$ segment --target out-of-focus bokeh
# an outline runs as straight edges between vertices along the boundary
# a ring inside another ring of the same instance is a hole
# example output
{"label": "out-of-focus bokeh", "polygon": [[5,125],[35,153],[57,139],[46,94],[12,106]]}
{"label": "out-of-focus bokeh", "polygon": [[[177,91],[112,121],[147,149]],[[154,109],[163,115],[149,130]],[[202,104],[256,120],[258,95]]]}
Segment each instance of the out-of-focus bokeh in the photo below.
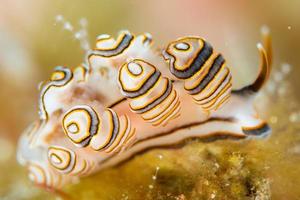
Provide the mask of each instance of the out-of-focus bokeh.
{"label": "out-of-focus bokeh", "polygon": [[[89,43],[93,47],[96,36],[103,33],[114,35],[121,29],[127,29],[137,34],[147,32],[152,34],[156,46],[162,47],[175,38],[186,35],[198,35],[207,39],[218,51],[222,52],[231,67],[234,79],[234,87],[238,88],[254,79],[258,68],[258,53],[256,49],[256,44],[260,39],[259,33],[261,26],[266,25],[270,27],[273,39],[274,61],[274,69],[271,81],[265,90],[265,96],[259,97],[261,101],[269,100],[268,107],[265,116],[276,131],[265,143],[259,143],[257,147],[254,140],[245,146],[249,151],[239,150],[239,144],[231,149],[226,149],[227,154],[234,152],[239,152],[244,155],[251,155],[249,160],[258,158],[259,162],[255,169],[259,170],[261,166],[267,172],[263,173],[267,178],[272,199],[297,199],[300,195],[299,189],[300,181],[300,138],[299,133],[300,111],[298,103],[300,96],[299,88],[300,62],[299,56],[300,48],[300,0],[232,0],[222,1],[200,0],[158,0],[144,1],[132,0],[128,1],[90,0],[83,1],[77,0],[70,1],[56,0],[49,1],[43,0],[0,0],[0,160],[0,198],[7,199],[52,199],[56,197],[56,193],[49,193],[32,186],[27,180],[25,171],[16,164],[15,157],[15,150],[18,138],[27,125],[37,117],[38,83],[47,78],[53,68],[58,65],[76,66],[82,62],[84,57],[84,52],[75,36],[76,30],[80,29],[80,23],[87,22],[87,27]],[[142,189],[130,196],[134,191],[130,186],[125,186],[127,192],[120,194],[115,191],[123,182],[114,181],[107,190],[122,196],[102,195],[104,199],[127,199],[139,199],[137,195],[150,199],[167,199],[167,193],[164,197],[163,191],[155,190],[147,193],[149,184],[145,185],[136,178],[132,184],[141,185]],[[200,187],[188,195],[183,188],[171,188],[169,194],[171,199],[196,199],[196,193],[201,191]],[[123,173],[129,173],[122,178],[127,179],[134,170],[129,167],[152,167],[133,163],[119,171]],[[64,27],[56,18],[61,15],[70,22],[71,27]],[[104,172],[102,177],[119,176],[117,171]],[[95,196],[90,188],[87,197],[80,195],[84,200]],[[187,180],[174,178],[174,181],[182,181],[181,185],[188,185]],[[270,166],[264,163],[272,162],[272,157],[279,165]],[[184,166],[178,170],[179,175],[184,170],[190,171],[189,167]],[[215,195],[208,194],[213,199],[228,199]],[[152,164],[151,153],[140,159],[146,160],[148,155]],[[67,189],[70,193],[81,188],[74,188]],[[143,171],[141,176],[152,176]],[[222,157],[223,153],[216,153],[216,157]],[[87,186],[91,185],[92,181],[87,180]],[[184,152],[194,153],[187,148]],[[172,153],[166,152],[172,160]],[[211,144],[205,144],[209,150]],[[252,170],[251,166],[243,170]],[[208,171],[207,175],[212,175],[212,171]],[[193,174],[188,174],[186,178],[190,178]],[[220,143],[221,148],[227,144]],[[254,148],[262,148],[261,152]],[[104,182],[97,183],[103,186]],[[276,152],[276,144],[279,150]],[[130,184],[130,180],[125,183]],[[273,168],[269,170],[264,168]]]}

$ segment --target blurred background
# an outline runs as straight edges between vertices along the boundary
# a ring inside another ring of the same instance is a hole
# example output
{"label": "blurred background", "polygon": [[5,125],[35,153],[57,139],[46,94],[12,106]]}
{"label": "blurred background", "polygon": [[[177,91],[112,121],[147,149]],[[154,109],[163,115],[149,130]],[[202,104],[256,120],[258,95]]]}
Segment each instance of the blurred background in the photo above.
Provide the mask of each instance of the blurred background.
{"label": "blurred background", "polygon": [[[297,103],[300,97],[299,87],[300,63],[299,55],[300,49],[300,0],[229,0],[225,1],[203,0],[154,0],[148,1],[130,0],[126,1],[118,0],[75,0],[71,1],[65,0],[0,0],[0,156],[0,197],[11,196],[15,192],[26,192],[23,186],[12,189],[12,185],[16,182],[17,176],[24,176],[25,172],[21,171],[15,161],[15,149],[17,140],[21,133],[30,122],[37,118],[38,83],[47,78],[54,67],[58,65],[73,67],[79,65],[83,60],[85,51],[80,47],[80,43],[74,34],[80,29],[80,22],[87,22],[87,27],[89,44],[93,47],[96,36],[105,32],[115,36],[120,29],[127,29],[136,34],[147,32],[151,33],[157,46],[162,46],[178,37],[186,35],[198,35],[207,39],[218,51],[222,52],[232,70],[235,89],[253,80],[256,75],[258,64],[258,53],[255,44],[260,41],[260,26],[267,25],[271,30],[273,39],[274,61],[274,67],[278,67],[287,62],[294,72],[289,75],[289,89],[293,89],[293,95]],[[64,27],[56,18],[60,15],[70,22],[71,27]],[[289,103],[289,96],[284,103]],[[36,191],[32,187],[31,192]]]}

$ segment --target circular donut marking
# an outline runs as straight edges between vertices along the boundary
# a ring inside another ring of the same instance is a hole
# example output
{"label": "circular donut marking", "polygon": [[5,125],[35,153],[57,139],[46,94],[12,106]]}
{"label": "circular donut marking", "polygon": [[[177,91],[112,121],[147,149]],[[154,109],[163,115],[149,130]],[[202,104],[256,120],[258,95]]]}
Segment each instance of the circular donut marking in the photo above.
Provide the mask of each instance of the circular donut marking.
{"label": "circular donut marking", "polygon": [[100,122],[97,114],[93,108],[89,106],[85,105],[80,105],[74,107],[65,114],[62,121],[63,128],[65,133],[71,140],[71,141],[80,146],[83,147],[88,145],[92,137],[97,133],[99,124]]}
{"label": "circular donut marking", "polygon": [[76,164],[76,156],[74,152],[68,149],[62,147],[52,146],[48,148],[48,160],[52,167],[64,173],[70,173],[74,168]]}

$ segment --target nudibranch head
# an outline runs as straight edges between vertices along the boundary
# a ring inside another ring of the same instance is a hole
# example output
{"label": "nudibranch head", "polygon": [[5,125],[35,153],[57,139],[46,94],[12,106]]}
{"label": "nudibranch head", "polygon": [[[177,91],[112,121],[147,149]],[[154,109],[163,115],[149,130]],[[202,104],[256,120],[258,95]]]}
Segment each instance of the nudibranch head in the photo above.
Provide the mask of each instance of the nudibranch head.
{"label": "nudibranch head", "polygon": [[251,84],[239,90],[232,90],[231,74],[222,55],[216,52],[208,42],[198,37],[187,37],[176,40],[168,45],[163,52],[166,63],[159,52],[152,47],[152,37],[148,33],[136,36],[128,31],[121,31],[116,39],[109,35],[105,34],[98,36],[95,48],[87,52],[85,63],[73,69],[61,66],[57,67],[47,82],[42,83],[40,88],[39,109],[39,119],[28,128],[20,138],[17,155],[18,161],[29,169],[29,178],[38,185],[57,188],[67,183],[76,181],[80,177],[87,176],[107,167],[113,166],[132,157],[138,153],[149,149],[176,144],[182,142],[188,138],[199,138],[218,135],[228,135],[243,138],[250,136],[260,136],[268,133],[270,129],[266,123],[258,117],[252,103],[255,95],[266,81],[270,72],[270,37],[264,35],[265,43],[259,46],[261,61],[260,73],[256,80]]}

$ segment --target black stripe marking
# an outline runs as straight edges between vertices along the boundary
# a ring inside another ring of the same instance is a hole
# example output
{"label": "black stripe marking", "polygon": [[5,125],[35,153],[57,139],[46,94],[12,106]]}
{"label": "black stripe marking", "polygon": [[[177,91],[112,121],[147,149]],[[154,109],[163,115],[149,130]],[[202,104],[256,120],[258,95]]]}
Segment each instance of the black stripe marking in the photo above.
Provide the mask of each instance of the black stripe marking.
{"label": "black stripe marking", "polygon": [[[197,101],[203,101],[208,99],[216,93],[217,90],[218,92],[218,90],[224,83],[228,78],[230,75],[229,69],[227,73],[221,81],[220,81],[218,85],[214,91],[211,91],[211,93],[203,98]],[[228,81],[226,82],[230,82],[231,80],[231,76]],[[227,83],[226,83],[224,87],[226,87]]]}
{"label": "black stripe marking", "polygon": [[128,100],[125,98],[121,98],[123,99],[120,99],[115,102],[114,102],[107,107],[110,108],[115,108],[113,107],[117,106],[124,101]]}
{"label": "black stripe marking", "polygon": [[113,121],[113,126],[114,126],[113,130],[112,135],[108,144],[103,147],[103,148],[107,149],[115,140],[119,132],[120,127],[119,120],[119,119],[115,112],[113,112],[109,110],[109,111],[112,115]]}
{"label": "black stripe marking", "polygon": [[83,108],[89,113],[91,120],[91,124],[89,128],[89,131],[90,135],[85,139],[78,144],[79,145],[82,147],[86,147],[90,142],[93,136],[97,134],[98,130],[99,120],[98,115],[97,115],[95,110],[91,107],[87,107],[88,109]]}
{"label": "black stripe marking", "polygon": [[[147,147],[131,155],[127,158],[115,165],[116,166],[125,162],[129,160],[135,156],[143,153],[147,151],[152,149],[167,148],[174,148],[174,145],[179,145],[181,147],[183,146],[185,141],[193,139],[198,139],[198,140],[206,142],[207,139],[209,143],[209,138],[212,136],[217,136],[215,137],[221,136],[221,139],[234,138],[238,139],[246,137],[242,135],[236,135],[235,133],[225,132],[219,131],[221,132],[213,132],[210,134],[204,137],[191,137],[185,138],[181,141],[177,142],[173,145],[171,144],[153,146]],[[159,133],[159,134],[142,139],[134,143],[132,146],[133,147],[147,140],[149,140],[164,136],[173,134],[178,131],[185,129],[187,129],[201,125],[211,122],[218,121],[226,122],[230,123],[234,123],[234,119],[232,118],[211,118],[209,119],[204,121],[200,121],[187,124],[174,128],[164,132]],[[112,157],[108,158],[98,163],[100,165],[105,163],[112,159]]]}
{"label": "black stripe marking", "polygon": [[215,60],[214,61],[208,73],[200,83],[198,86],[193,89],[189,90],[188,89],[189,93],[190,94],[192,95],[200,93],[210,82],[215,76],[221,68],[225,61],[222,55],[219,54]]}
{"label": "black stripe marking", "polygon": [[47,112],[44,100],[45,95],[50,88],[54,86],[55,87],[60,87],[64,86],[70,82],[72,80],[73,76],[73,75],[72,71],[68,68],[61,66],[59,66],[55,68],[55,72],[63,72],[64,74],[64,78],[60,80],[55,80],[51,81],[44,86],[41,90],[39,100],[39,114],[42,119],[47,121],[49,116],[48,117],[48,112]]}
{"label": "black stripe marking", "polygon": [[268,134],[271,130],[270,126],[266,123],[263,124],[259,127],[252,129],[244,129],[242,128],[243,133],[247,135],[248,136],[261,136],[268,135]]}
{"label": "black stripe marking", "polygon": [[159,71],[155,69],[155,71],[144,83],[140,88],[141,89],[137,89],[139,90],[134,92],[130,91],[126,91],[122,86],[122,91],[125,96],[130,98],[134,98],[140,96],[144,94],[155,85],[155,84],[158,80],[161,75],[160,71]]}
{"label": "black stripe marking", "polygon": [[126,49],[130,46],[131,43],[134,38],[131,34],[125,34],[122,40],[118,46],[114,49],[108,50],[98,50],[96,49],[91,51],[91,52],[88,57],[90,58],[93,55],[105,57],[110,57],[115,56],[120,54]]}
{"label": "black stripe marking", "polygon": [[186,124],[182,125],[183,126],[176,127],[170,130],[163,132],[157,134],[146,138],[144,138],[135,143],[134,146],[147,140],[156,138],[167,135],[172,134],[183,129],[189,129],[193,127],[200,126],[198,125],[203,125],[210,122],[221,121],[223,122],[234,123],[234,119],[232,118],[219,118],[215,117],[217,118],[211,118],[203,121],[199,121]]}
{"label": "black stripe marking", "polygon": [[162,95],[151,103],[146,106],[145,107],[140,109],[134,110],[135,112],[141,114],[139,113],[143,113],[146,112],[150,110],[159,104],[169,96],[172,91],[172,87],[173,87],[171,82],[169,81],[167,82],[168,86],[167,84],[167,89],[165,91],[163,95]]}
{"label": "black stripe marking", "polygon": [[207,42],[203,40],[203,46],[202,48],[194,59],[189,67],[183,70],[179,70],[175,69],[175,60],[170,70],[172,74],[181,79],[187,79],[191,77],[202,68],[202,67],[212,54],[213,53],[213,49],[211,45]]}
{"label": "black stripe marking", "polygon": [[175,95],[174,97],[164,110],[162,110],[158,113],[147,118],[145,118],[143,117],[144,120],[148,121],[152,120],[157,117],[158,117],[163,114],[166,114],[164,113],[167,109],[171,108],[169,107],[173,104],[173,102],[176,106],[176,102],[174,103],[175,100],[176,101],[178,101],[178,95],[175,89]]}

